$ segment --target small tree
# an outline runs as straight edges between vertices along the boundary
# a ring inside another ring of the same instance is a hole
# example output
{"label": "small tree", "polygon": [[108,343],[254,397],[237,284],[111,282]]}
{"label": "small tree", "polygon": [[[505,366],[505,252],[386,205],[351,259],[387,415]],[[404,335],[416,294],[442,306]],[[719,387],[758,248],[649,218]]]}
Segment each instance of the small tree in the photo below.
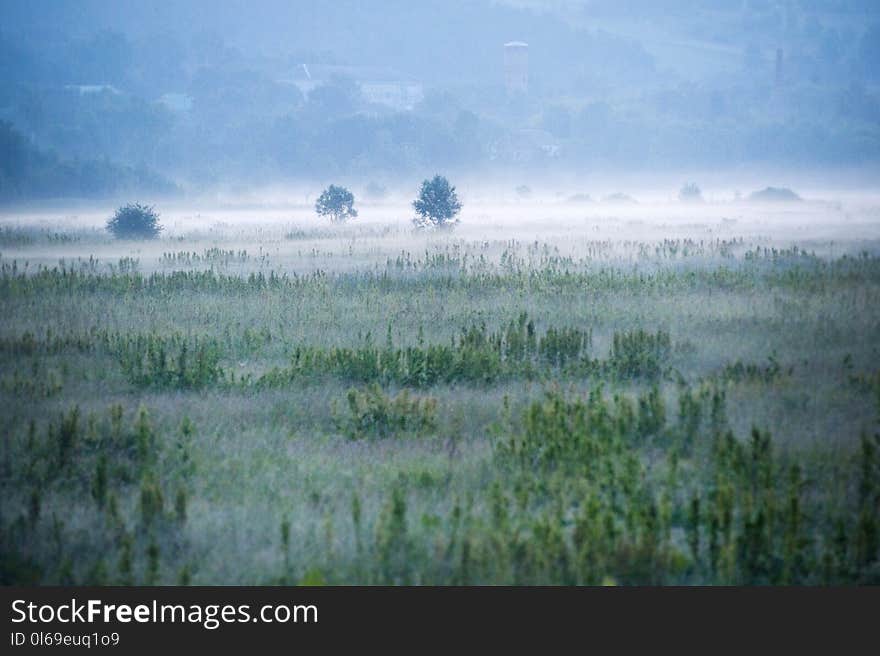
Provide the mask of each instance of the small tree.
{"label": "small tree", "polygon": [[420,228],[432,228],[450,227],[459,222],[455,217],[462,208],[454,188],[445,177],[436,174],[433,179],[423,181],[418,199],[412,203],[417,215],[413,223]]}
{"label": "small tree", "polygon": [[699,202],[703,200],[702,193],[696,183],[691,182],[683,185],[679,192],[679,200],[683,202]]}
{"label": "small tree", "polygon": [[107,221],[106,229],[118,239],[152,239],[157,237],[163,228],[158,223],[159,215],[153,207],[135,203],[126,205],[117,209],[114,216]]}
{"label": "small tree", "polygon": [[331,185],[324,190],[316,202],[315,209],[318,215],[323,216],[329,216],[332,222],[337,223],[343,223],[350,218],[357,217],[357,210],[353,208],[354,200],[354,195],[347,189],[340,186]]}

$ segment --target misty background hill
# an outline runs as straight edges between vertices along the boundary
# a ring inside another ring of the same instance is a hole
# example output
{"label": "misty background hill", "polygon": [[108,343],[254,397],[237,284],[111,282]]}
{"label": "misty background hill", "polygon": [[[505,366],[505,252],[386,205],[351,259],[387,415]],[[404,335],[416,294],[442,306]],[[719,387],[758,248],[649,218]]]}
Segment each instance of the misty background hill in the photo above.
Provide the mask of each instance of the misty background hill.
{"label": "misty background hill", "polygon": [[794,168],[875,167],[880,159],[880,3],[864,0],[783,0],[774,3],[737,0],[686,0],[658,3],[645,0],[449,0],[358,2],[353,0],[315,1],[4,0],[0,14],[0,199],[9,200],[59,196],[103,197],[138,190],[156,194],[334,178],[369,185],[378,196],[386,186],[436,171],[492,177],[514,170],[524,176],[571,172],[772,166]]}

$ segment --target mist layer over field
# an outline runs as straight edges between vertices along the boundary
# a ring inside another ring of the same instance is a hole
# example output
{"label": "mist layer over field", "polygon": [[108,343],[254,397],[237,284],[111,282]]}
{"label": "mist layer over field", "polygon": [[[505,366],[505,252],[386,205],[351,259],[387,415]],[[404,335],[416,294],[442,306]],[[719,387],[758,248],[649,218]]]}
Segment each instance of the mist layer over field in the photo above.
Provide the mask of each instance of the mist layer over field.
{"label": "mist layer over field", "polygon": [[[269,189],[241,196],[159,204],[164,239],[153,242],[114,242],[103,229],[115,205],[77,202],[65,206],[63,202],[8,208],[0,212],[0,227],[7,232],[2,257],[48,266],[93,256],[106,266],[125,256],[138,259],[139,271],[174,270],[175,262],[162,256],[191,241],[210,247],[249,251],[248,261],[228,262],[229,271],[248,272],[260,267],[295,273],[324,269],[333,271],[383,265],[399,252],[442,249],[471,242],[486,242],[480,253],[494,264],[510,240],[550,245],[556,255],[581,260],[589,244],[604,241],[608,247],[588,259],[597,263],[625,256],[625,243],[683,238],[699,241],[744,239],[755,245],[782,247],[797,245],[824,257],[875,249],[880,232],[880,190],[798,189],[804,200],[796,202],[759,202],[735,188],[706,193],[699,202],[682,202],[668,188],[650,187],[624,193],[609,185],[606,191],[590,194],[571,190],[552,193],[493,188],[465,188],[461,194],[465,201],[460,226],[451,234],[419,233],[412,225],[413,210],[403,191],[389,194],[383,201],[359,201],[359,218],[346,226],[331,226],[314,214],[315,189]],[[51,240],[53,231],[74,236],[68,240]]]}

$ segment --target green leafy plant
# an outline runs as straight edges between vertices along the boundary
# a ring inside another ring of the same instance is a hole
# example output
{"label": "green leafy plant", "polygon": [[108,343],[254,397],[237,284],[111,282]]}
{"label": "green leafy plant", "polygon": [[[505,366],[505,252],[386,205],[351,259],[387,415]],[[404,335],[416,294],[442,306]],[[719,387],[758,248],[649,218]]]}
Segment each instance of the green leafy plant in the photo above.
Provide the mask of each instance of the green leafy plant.
{"label": "green leafy plant", "polygon": [[423,181],[418,198],[412,203],[417,215],[413,222],[417,227],[422,229],[451,227],[458,223],[456,216],[462,207],[457,195],[456,190],[444,176],[436,175],[432,179]]}
{"label": "green leafy plant", "polygon": [[383,392],[379,386],[374,384],[362,390],[350,389],[346,397],[348,413],[340,422],[341,429],[350,439],[360,439],[370,437],[382,438],[391,436],[414,435],[423,435],[433,432],[436,428],[436,400],[430,397],[412,397],[406,389],[393,397]]}
{"label": "green leafy plant", "polygon": [[112,218],[108,220],[106,227],[111,234],[118,239],[152,239],[158,237],[163,228],[159,223],[159,215],[152,206],[143,205],[135,203],[118,208]]}
{"label": "green leafy plant", "polygon": [[354,196],[352,192],[344,187],[330,184],[321,194],[317,200],[315,206],[316,213],[320,216],[328,216],[333,223],[344,223],[351,218],[357,217],[358,213],[354,206]]}

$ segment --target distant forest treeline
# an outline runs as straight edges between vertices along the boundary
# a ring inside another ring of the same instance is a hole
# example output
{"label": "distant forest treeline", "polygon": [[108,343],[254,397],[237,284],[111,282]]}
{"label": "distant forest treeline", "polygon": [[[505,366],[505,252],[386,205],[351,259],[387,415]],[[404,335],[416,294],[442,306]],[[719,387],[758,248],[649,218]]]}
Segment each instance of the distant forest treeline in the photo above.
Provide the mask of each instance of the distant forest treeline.
{"label": "distant forest treeline", "polygon": [[167,195],[177,191],[177,187],[157,173],[144,169],[114,163],[104,159],[76,160],[61,160],[54,154],[41,151],[36,148],[7,122],[0,121],[0,201],[63,197],[80,198],[94,198],[116,196],[128,191],[146,192]]}
{"label": "distant forest treeline", "polygon": [[[304,179],[390,180],[442,171],[475,173],[707,168],[755,164],[810,167],[880,164],[880,6],[858,0],[765,3],[732,1],[650,3],[641,0],[550,3],[477,0],[366,3],[263,0],[259,3],[166,2],[9,0],[0,7],[0,119],[4,120],[2,158],[4,196],[108,194],[132,184],[167,190],[170,179],[184,188]],[[504,85],[502,43],[513,38],[529,42],[529,93],[509,95]],[[776,48],[782,49],[781,68],[776,72]]]}

